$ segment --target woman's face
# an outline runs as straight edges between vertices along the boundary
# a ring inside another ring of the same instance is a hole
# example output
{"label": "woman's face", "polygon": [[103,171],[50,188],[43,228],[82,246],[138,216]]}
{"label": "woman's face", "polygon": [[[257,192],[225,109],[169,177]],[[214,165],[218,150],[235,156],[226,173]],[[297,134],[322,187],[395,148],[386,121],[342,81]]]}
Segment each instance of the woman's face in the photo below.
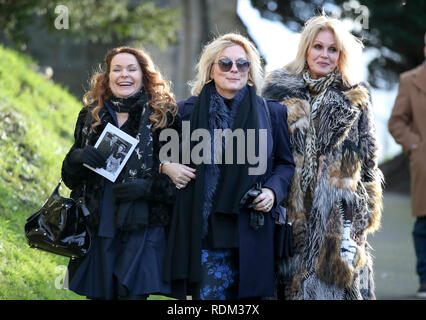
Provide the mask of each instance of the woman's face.
{"label": "woman's face", "polygon": [[311,46],[308,50],[307,57],[306,59],[311,77],[315,79],[321,78],[334,71],[338,64],[340,52],[337,49],[333,32],[329,30],[323,30],[318,33]]}
{"label": "woman's face", "polygon": [[109,85],[112,92],[115,96],[124,98],[132,95],[139,91],[142,87],[142,71],[140,66],[136,58],[133,54],[127,53],[119,53],[112,58],[111,63],[109,77]]}
{"label": "woman's face", "polygon": [[[222,97],[230,99],[236,95],[237,91],[243,88],[247,84],[249,69],[243,61],[248,61],[246,52],[240,45],[234,45],[224,49],[216,58],[212,67],[210,74],[210,78],[214,80],[215,82],[216,89]],[[232,61],[232,66],[229,71],[223,71],[218,64],[219,60],[226,62],[228,61],[220,59],[227,59]],[[238,60],[241,65],[239,70],[236,63]]]}

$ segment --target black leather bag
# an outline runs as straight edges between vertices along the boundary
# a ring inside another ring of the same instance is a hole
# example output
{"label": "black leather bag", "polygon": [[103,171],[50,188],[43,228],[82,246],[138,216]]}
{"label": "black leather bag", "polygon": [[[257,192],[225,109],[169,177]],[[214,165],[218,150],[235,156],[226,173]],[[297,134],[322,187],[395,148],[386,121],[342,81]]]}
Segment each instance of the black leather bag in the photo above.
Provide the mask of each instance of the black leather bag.
{"label": "black leather bag", "polygon": [[50,197],[46,200],[41,209],[34,213],[26,221],[25,228],[25,236],[30,247],[71,258],[82,257],[88,253],[91,247],[91,234],[87,226],[87,220],[89,212],[84,202],[84,196],[76,200],[69,198],[62,197],[59,193],[59,189],[62,182],[62,178]]}
{"label": "black leather bag", "polygon": [[285,259],[289,257],[293,257],[294,253],[294,239],[293,235],[292,224],[288,222],[288,218],[286,214],[286,209],[281,206],[277,206],[275,213],[276,215],[275,229],[274,240],[274,249],[276,258],[283,258]]}

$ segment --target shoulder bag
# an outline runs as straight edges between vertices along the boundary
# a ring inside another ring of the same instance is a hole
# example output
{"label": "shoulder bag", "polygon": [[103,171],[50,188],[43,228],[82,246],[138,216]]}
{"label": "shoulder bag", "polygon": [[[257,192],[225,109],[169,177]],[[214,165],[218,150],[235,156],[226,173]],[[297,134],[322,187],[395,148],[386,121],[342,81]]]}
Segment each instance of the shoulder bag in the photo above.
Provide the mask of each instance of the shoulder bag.
{"label": "shoulder bag", "polygon": [[50,197],[46,200],[41,209],[34,213],[26,220],[25,227],[25,236],[30,247],[33,248],[72,258],[83,257],[88,253],[91,247],[91,234],[87,224],[87,220],[89,213],[84,201],[85,187],[83,187],[83,197],[76,200],[69,198],[62,197],[59,193],[59,189],[62,182],[61,178],[58,184]]}

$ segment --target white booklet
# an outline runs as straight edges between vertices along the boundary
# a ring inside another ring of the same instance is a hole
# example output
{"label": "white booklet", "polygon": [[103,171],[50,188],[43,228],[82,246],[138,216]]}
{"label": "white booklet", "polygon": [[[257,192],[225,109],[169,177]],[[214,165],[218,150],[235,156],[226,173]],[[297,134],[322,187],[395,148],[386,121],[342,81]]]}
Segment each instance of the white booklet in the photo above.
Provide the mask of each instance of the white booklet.
{"label": "white booklet", "polygon": [[102,168],[93,168],[85,164],[83,165],[108,179],[113,182],[115,181],[131,155],[138,143],[138,140],[127,134],[121,130],[109,123],[107,125],[101,134],[94,147],[96,148],[107,157],[106,165],[106,169]]}

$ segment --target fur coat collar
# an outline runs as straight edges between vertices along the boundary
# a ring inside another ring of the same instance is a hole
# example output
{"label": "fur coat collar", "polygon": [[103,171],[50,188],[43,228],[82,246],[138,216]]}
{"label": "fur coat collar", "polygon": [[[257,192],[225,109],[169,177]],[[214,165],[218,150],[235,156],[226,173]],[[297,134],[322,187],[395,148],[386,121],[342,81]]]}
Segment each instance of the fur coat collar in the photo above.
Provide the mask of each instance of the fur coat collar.
{"label": "fur coat collar", "polygon": [[[341,77],[337,77],[330,87],[325,97],[325,102],[321,110],[319,117],[320,129],[318,133],[318,147],[320,154],[325,154],[334,148],[344,140],[359,114],[364,106],[370,102],[369,89],[363,84],[359,84],[352,87],[348,87],[344,85]],[[301,75],[288,75],[284,70],[280,69],[271,73],[267,80],[263,94],[267,97],[272,97],[280,101],[287,100],[299,102],[289,107],[289,123],[291,123],[299,129],[305,131],[309,125],[310,106],[308,89]]]}

